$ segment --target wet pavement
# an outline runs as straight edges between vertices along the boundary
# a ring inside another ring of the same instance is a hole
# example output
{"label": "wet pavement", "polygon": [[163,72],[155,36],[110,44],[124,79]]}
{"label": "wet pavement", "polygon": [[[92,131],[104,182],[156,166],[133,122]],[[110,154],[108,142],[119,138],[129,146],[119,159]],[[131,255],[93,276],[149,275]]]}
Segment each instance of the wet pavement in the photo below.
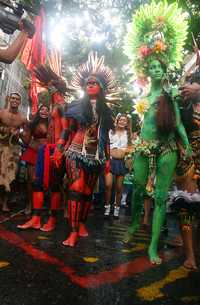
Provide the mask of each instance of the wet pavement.
{"label": "wet pavement", "polygon": [[[164,261],[161,266],[152,266],[149,262],[146,254],[149,241],[149,232],[143,229],[136,234],[134,242],[128,246],[124,246],[122,240],[130,219],[124,209],[119,220],[115,220],[111,217],[108,221],[103,218],[101,210],[94,210],[89,214],[88,225],[90,235],[86,238],[80,238],[79,242],[75,248],[69,248],[62,245],[62,241],[67,237],[69,229],[60,211],[59,222],[55,231],[51,233],[47,233],[37,230],[20,231],[16,226],[24,222],[27,218],[20,209],[14,208],[10,214],[0,214],[0,223],[0,305],[40,305],[44,304],[55,305],[144,305],[148,304],[157,305],[172,305],[179,304],[200,305],[200,272],[192,272],[182,267],[183,257],[182,247],[170,248],[165,241],[171,237],[163,234],[160,246],[160,253]],[[173,216],[168,216],[169,232],[173,232],[174,221]]]}

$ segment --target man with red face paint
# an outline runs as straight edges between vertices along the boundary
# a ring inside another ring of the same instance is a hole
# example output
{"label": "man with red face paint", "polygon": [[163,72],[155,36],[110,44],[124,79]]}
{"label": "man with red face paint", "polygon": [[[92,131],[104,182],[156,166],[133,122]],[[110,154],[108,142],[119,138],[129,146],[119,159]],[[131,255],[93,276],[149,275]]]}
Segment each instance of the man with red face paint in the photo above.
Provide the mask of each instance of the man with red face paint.
{"label": "man with red face paint", "polygon": [[89,235],[85,225],[86,220],[90,209],[93,191],[99,175],[104,169],[106,161],[109,157],[109,143],[108,132],[113,126],[111,111],[106,104],[105,94],[116,87],[111,70],[104,66],[104,58],[98,58],[96,53],[90,53],[87,62],[80,67],[72,80],[72,84],[75,88],[84,90],[84,97],[77,101],[72,102],[69,106],[63,118],[63,130],[54,155],[55,162],[58,167],[64,154],[66,157],[66,172],[68,183],[68,192],[67,196],[68,204],[68,218],[71,231],[69,236],[63,243],[63,245],[72,247],[76,244],[78,237],[85,237]]}

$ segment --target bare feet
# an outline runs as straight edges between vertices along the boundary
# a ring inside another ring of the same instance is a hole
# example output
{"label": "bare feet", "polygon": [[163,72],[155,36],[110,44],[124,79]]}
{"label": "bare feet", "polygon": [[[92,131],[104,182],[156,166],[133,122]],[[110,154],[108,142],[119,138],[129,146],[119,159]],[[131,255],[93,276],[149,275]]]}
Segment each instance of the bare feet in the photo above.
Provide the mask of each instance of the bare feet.
{"label": "bare feet", "polygon": [[167,241],[167,244],[171,246],[178,247],[182,247],[183,245],[183,241],[181,235],[178,235],[172,240]]}
{"label": "bare feet", "polygon": [[162,259],[158,256],[157,257],[151,258],[150,261],[152,265],[160,265],[162,263]]}
{"label": "bare feet", "polygon": [[2,211],[5,212],[10,212],[10,208],[8,206],[7,199],[5,199],[2,204]]}
{"label": "bare feet", "polygon": [[138,227],[139,226],[129,226],[129,227],[126,233],[125,234],[124,238],[123,239],[123,243],[127,244],[133,242],[134,238],[134,233],[137,231]]}
{"label": "bare feet", "polygon": [[64,240],[62,244],[65,246],[75,247],[74,246],[76,245],[78,238],[78,232],[71,232],[69,237],[65,241]]}
{"label": "bare feet", "polygon": [[183,264],[185,268],[196,271],[197,269],[198,271],[198,268],[196,264],[195,260],[191,259],[187,259],[184,263],[185,264]]}
{"label": "bare feet", "polygon": [[131,234],[128,232],[127,232],[124,237],[123,239],[123,243],[125,244],[129,244],[129,243],[133,242],[134,238],[133,234]]}
{"label": "bare feet", "polygon": [[34,215],[31,219],[22,225],[18,225],[17,228],[22,229],[27,229],[31,228],[36,229],[40,229],[41,227],[40,216],[38,216]]}
{"label": "bare feet", "polygon": [[81,237],[87,237],[89,235],[85,225],[84,223],[80,223],[79,226],[79,230],[78,235]]}
{"label": "bare feet", "polygon": [[148,250],[148,253],[150,261],[153,265],[160,265],[162,263],[162,259],[158,256],[157,251],[155,248],[156,247],[150,246]]}
{"label": "bare feet", "polygon": [[3,206],[2,208],[2,212],[8,213],[9,211],[10,213],[10,210],[8,206]]}
{"label": "bare feet", "polygon": [[46,224],[43,225],[40,229],[40,230],[45,232],[49,232],[55,229],[56,223],[56,218],[54,216],[50,216]]}

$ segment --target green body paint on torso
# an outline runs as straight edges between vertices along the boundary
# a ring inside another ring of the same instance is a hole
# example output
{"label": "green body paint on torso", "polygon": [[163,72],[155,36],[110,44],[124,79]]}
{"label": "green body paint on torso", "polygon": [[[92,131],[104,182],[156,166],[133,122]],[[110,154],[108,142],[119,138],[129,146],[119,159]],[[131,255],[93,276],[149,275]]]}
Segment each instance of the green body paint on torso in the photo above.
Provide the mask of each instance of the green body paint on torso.
{"label": "green body paint on torso", "polygon": [[157,105],[158,95],[152,95],[148,97],[148,99],[150,106],[146,112],[144,116],[143,124],[142,125],[140,137],[146,141],[157,141],[164,142],[174,138],[174,133],[172,133],[166,136],[167,135],[162,135],[158,134],[156,124],[156,117]]}

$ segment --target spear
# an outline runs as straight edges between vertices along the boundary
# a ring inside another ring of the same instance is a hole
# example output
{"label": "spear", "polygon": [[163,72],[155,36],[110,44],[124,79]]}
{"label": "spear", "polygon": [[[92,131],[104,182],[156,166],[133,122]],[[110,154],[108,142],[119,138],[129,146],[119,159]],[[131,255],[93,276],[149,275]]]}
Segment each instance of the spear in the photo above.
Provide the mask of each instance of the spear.
{"label": "spear", "polygon": [[200,69],[200,58],[198,46],[194,36],[192,32],[193,45],[194,44],[193,48],[195,52],[197,57],[196,58],[196,67],[197,65]]}

